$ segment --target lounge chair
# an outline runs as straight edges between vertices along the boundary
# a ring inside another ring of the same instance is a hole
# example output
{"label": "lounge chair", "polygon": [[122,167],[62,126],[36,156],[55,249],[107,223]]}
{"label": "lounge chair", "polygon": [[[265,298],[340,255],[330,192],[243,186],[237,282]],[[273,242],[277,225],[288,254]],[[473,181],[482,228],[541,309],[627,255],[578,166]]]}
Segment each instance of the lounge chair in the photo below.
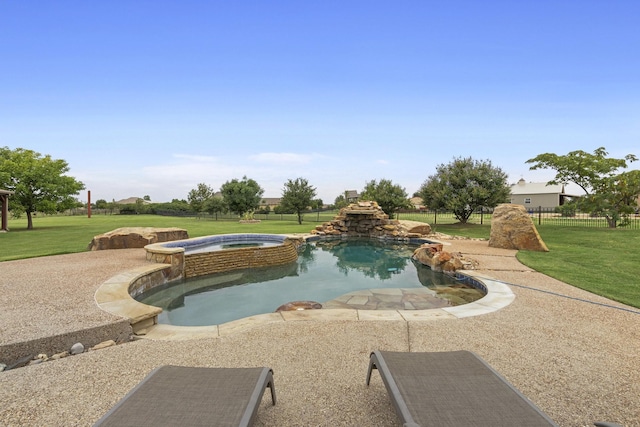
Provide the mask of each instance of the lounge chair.
{"label": "lounge chair", "polygon": [[266,387],[270,387],[272,403],[277,404],[272,370],[264,367],[250,368],[221,368],[162,366],[154,370],[97,422],[94,426],[175,426],[179,425],[198,426],[250,426],[254,421]]}
{"label": "lounge chair", "polygon": [[371,353],[366,382],[369,386],[372,369],[378,369],[398,415],[406,427],[416,427],[421,425],[446,426],[555,426],[556,424],[485,362],[473,353],[465,351],[418,353],[401,352],[375,351]]}

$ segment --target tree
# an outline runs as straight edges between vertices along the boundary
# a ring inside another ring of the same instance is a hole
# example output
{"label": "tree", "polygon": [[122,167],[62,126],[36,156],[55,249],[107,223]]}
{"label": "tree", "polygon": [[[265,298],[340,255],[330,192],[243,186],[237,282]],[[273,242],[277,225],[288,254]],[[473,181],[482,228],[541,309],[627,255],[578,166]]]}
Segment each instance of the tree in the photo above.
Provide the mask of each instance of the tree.
{"label": "tree", "polygon": [[445,209],[453,212],[456,219],[462,223],[466,223],[473,212],[480,207],[494,208],[497,204],[508,202],[510,197],[510,189],[507,184],[507,175],[499,168],[492,165],[491,161],[487,160],[481,161],[475,160],[470,157],[464,158],[458,157],[448,164],[440,164],[436,169],[436,174],[432,175],[423,183],[418,192],[425,205],[432,209]]}
{"label": "tree", "polygon": [[203,183],[199,183],[196,189],[192,189],[188,194],[188,201],[193,211],[197,213],[202,212],[207,210],[205,206],[209,199],[210,199],[214,196],[215,192],[212,188]]}
{"label": "tree", "polygon": [[69,170],[67,162],[60,159],[52,159],[50,155],[43,156],[35,151],[21,148],[11,150],[7,147],[0,148],[0,187],[15,192],[9,199],[10,208],[14,215],[18,216],[24,212],[27,216],[27,229],[33,229],[32,214],[36,212],[50,213],[61,212],[76,206],[77,200],[72,196],[76,195],[85,188],[83,183],[66,174]]}
{"label": "tree", "polygon": [[611,228],[615,228],[620,220],[626,222],[637,207],[637,198],[640,193],[640,171],[637,170],[619,173],[620,168],[626,168],[628,163],[639,160],[634,154],[628,154],[623,159],[605,157],[609,154],[604,147],[600,147],[591,154],[581,150],[572,151],[565,155],[559,155],[552,153],[543,153],[525,162],[532,164],[530,170],[543,169],[552,169],[556,171],[556,176],[548,184],[564,184],[573,183],[579,186],[586,194],[580,201],[580,208],[593,214],[604,216]]}
{"label": "tree", "polygon": [[334,205],[335,209],[341,209],[347,206],[348,206],[348,202],[347,202],[344,194],[340,194],[342,195],[337,196],[335,200],[334,201]]}
{"label": "tree", "polygon": [[227,207],[222,197],[217,196],[213,196],[206,200],[203,206],[204,210],[208,213],[212,215],[216,214],[216,221],[218,213],[223,213],[227,211]]}
{"label": "tree", "polygon": [[302,224],[303,212],[309,209],[316,194],[316,189],[308,183],[307,179],[301,178],[296,178],[295,181],[290,179],[285,183],[280,204],[284,210],[296,212],[299,224]]}
{"label": "tree", "polygon": [[360,200],[372,200],[377,202],[380,207],[390,218],[394,218],[395,212],[400,209],[410,207],[410,203],[405,189],[398,185],[394,185],[391,180],[381,179],[378,184],[375,179],[367,183],[360,196]]}
{"label": "tree", "polygon": [[264,191],[254,179],[248,179],[245,175],[241,181],[234,179],[223,184],[221,188],[223,199],[230,211],[242,216],[247,213],[255,211],[259,206]]}
{"label": "tree", "polygon": [[313,209],[320,210],[323,208],[324,204],[322,199],[316,199],[311,201],[311,208]]}

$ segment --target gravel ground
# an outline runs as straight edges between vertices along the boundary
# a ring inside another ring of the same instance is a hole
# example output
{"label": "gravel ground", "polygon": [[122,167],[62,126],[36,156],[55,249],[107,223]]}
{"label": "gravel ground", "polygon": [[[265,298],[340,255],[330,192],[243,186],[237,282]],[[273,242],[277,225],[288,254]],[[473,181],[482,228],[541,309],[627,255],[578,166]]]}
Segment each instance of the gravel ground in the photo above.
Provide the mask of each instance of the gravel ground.
{"label": "gravel ground", "polygon": [[[638,311],[593,295],[533,271],[517,262],[514,251],[490,249],[484,241],[450,241],[445,250],[458,251],[479,261],[479,273],[511,283],[517,299],[509,306],[493,313],[469,318],[415,322],[393,321],[305,321],[268,324],[221,338],[171,342],[142,340],[0,373],[0,425],[17,426],[90,426],[153,368],[163,364],[194,366],[268,366],[273,368],[278,404],[272,407],[266,393],[255,425],[276,426],[396,426],[396,415],[377,372],[370,387],[364,385],[369,353],[375,349],[410,351],[442,351],[464,349],[478,353],[561,426],[586,426],[597,420],[615,421],[626,426],[640,426],[640,315]],[[0,321],[3,327],[0,345],[118,321],[95,307],[93,294],[101,282],[121,271],[144,263],[144,253],[137,250],[86,253],[0,263]]]}

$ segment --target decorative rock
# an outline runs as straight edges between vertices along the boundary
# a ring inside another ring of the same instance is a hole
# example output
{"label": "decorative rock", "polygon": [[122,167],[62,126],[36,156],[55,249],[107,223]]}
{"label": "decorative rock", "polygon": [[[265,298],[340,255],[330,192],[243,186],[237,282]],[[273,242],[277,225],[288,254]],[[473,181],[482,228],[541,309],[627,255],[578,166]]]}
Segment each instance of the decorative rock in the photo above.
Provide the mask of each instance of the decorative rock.
{"label": "decorative rock", "polygon": [[188,234],[186,230],[178,228],[129,227],[115,229],[101,235],[95,236],[89,245],[88,250],[94,251],[98,250],[136,248],[142,248],[149,244],[168,241],[188,239]]}
{"label": "decorative rock", "polygon": [[313,301],[293,301],[282,305],[276,309],[276,312],[285,311],[310,310],[308,309],[321,309],[323,304]]}
{"label": "decorative rock", "polygon": [[440,272],[448,272],[452,273],[458,270],[468,267],[471,263],[463,263],[461,254],[443,251],[443,245],[439,243],[433,243],[429,244],[424,244],[414,251],[412,258],[424,265],[429,266],[432,270]]}
{"label": "decorative rock", "polygon": [[47,361],[48,359],[48,358],[47,354],[41,353],[36,356],[36,359],[41,359],[43,361]]}
{"label": "decorative rock", "polygon": [[3,372],[7,367],[7,365],[3,363],[0,363],[0,372]]}
{"label": "decorative rock", "polygon": [[432,229],[430,225],[425,223],[420,223],[416,221],[401,221],[407,228],[407,233],[413,233],[423,235],[428,235],[432,233]]}
{"label": "decorative rock", "polygon": [[29,360],[28,366],[40,364],[40,363],[44,362],[44,360],[39,358],[37,358],[30,361]]}
{"label": "decorative rock", "polygon": [[352,204],[340,210],[338,214],[332,221],[324,223],[315,227],[310,233],[323,236],[325,235],[362,236],[383,238],[404,239],[420,237],[427,235],[431,232],[431,227],[427,224],[414,221],[406,221],[390,220],[389,217],[375,201],[365,201]]}
{"label": "decorative rock", "polygon": [[509,249],[537,251],[549,252],[549,250],[546,245],[542,240],[524,206],[515,204],[499,204],[493,212],[489,244],[490,247]]}
{"label": "decorative rock", "polygon": [[50,360],[56,360],[67,357],[71,354],[67,351],[63,351],[65,352],[58,353],[51,356]]}
{"label": "decorative rock", "polygon": [[79,343],[76,343],[71,347],[70,352],[71,355],[75,355],[83,353],[85,349],[83,344]]}
{"label": "decorative rock", "polygon": [[117,345],[115,344],[117,343],[113,340],[109,340],[100,343],[90,348],[90,350],[97,350],[109,347]]}

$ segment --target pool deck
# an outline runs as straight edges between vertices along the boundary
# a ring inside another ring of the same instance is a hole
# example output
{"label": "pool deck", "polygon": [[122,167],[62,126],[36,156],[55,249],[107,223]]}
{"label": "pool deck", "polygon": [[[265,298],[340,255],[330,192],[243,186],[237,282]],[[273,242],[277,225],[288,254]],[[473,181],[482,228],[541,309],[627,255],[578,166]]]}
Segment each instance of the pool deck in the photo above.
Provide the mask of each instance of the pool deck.
{"label": "pool deck", "polygon": [[[561,426],[585,426],[596,420],[614,421],[627,426],[640,426],[640,317],[637,310],[585,292],[527,268],[518,262],[513,251],[488,248],[487,242],[451,240],[447,250],[458,251],[478,261],[480,267],[474,272],[509,287],[516,298],[503,308],[475,316],[414,319],[391,317],[366,321],[338,316],[321,319],[298,313],[296,320],[261,323],[214,337],[183,340],[141,340],[0,373],[0,425],[90,425],[156,366],[169,363],[190,366],[268,366],[273,368],[279,404],[272,407],[265,399],[259,411],[256,425],[345,425],[388,426],[398,422],[379,376],[374,376],[370,388],[364,384],[369,352],[375,349],[406,351],[444,351],[464,349],[478,353]],[[120,272],[146,266],[144,250],[132,249],[75,254],[0,263],[0,346],[62,335],[81,335],[83,331],[119,325],[123,320],[98,308],[93,296],[100,285]],[[343,309],[337,312],[363,311]]]}

